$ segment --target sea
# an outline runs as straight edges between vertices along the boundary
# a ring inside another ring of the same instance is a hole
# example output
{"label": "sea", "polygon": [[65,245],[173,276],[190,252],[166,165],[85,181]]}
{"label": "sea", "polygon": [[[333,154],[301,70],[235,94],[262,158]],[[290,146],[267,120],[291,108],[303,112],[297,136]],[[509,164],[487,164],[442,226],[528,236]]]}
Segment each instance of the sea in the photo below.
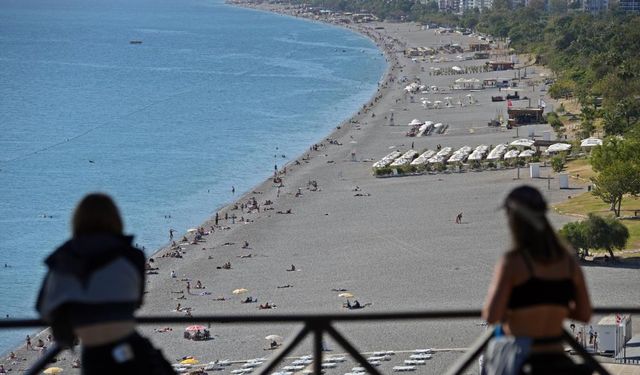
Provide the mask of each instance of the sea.
{"label": "sea", "polygon": [[[218,0],[1,0],[0,13],[0,318],[35,318],[34,302],[44,273],[43,258],[70,235],[70,216],[76,203],[88,192],[101,191],[113,196],[124,217],[126,232],[135,235],[135,241],[149,255],[168,243],[169,227],[183,234],[270,176],[275,168],[302,154],[360,108],[374,93],[386,67],[385,59],[370,40],[343,28],[295,18],[229,6]],[[0,353],[17,346],[31,330],[0,330]]]}

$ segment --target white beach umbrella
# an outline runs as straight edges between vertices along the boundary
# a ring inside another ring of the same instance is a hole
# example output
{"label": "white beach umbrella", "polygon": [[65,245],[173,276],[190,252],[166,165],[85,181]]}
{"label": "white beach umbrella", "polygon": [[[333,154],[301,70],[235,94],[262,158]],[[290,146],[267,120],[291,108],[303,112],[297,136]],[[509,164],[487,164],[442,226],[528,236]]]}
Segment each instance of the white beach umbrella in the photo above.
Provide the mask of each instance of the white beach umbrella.
{"label": "white beach umbrella", "polygon": [[581,141],[581,147],[589,148],[590,147],[601,146],[602,144],[602,140],[597,138],[588,138]]}
{"label": "white beach umbrella", "polygon": [[562,152],[567,151],[571,149],[571,145],[566,143],[556,143],[551,145],[546,149],[547,153],[551,153]]}

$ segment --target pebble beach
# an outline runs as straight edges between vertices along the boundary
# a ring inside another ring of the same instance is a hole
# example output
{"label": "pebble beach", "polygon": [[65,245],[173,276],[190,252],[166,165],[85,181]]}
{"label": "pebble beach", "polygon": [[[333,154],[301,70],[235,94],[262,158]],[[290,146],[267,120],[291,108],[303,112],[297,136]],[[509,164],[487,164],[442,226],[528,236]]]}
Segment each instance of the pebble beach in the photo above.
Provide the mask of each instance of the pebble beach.
{"label": "pebble beach", "polygon": [[[374,97],[355,114],[293,161],[279,169],[278,180],[270,179],[244,193],[236,192],[238,200],[218,212],[218,224],[213,217],[202,225],[203,239],[195,242],[193,232],[173,235],[177,245],[159,249],[152,259],[144,305],[138,316],[263,314],[392,312],[481,308],[496,259],[508,248],[510,241],[504,215],[499,208],[505,195],[514,187],[525,183],[538,187],[550,202],[558,202],[586,191],[586,186],[570,178],[571,189],[561,189],[550,167],[541,168],[542,178],[529,178],[529,169],[501,168],[491,170],[419,174],[404,177],[374,178],[371,165],[393,151],[437,149],[438,145],[452,147],[504,144],[532,133],[539,138],[552,129],[547,125],[532,125],[515,130],[486,125],[500,113],[506,115],[507,102],[491,102],[491,95],[498,95],[498,89],[451,90],[457,78],[513,79],[515,70],[461,74],[434,75],[435,68],[443,70],[455,66],[472,70],[488,61],[457,59],[458,54],[439,53],[430,61],[413,60],[403,55],[405,47],[439,47],[445,44],[460,44],[467,52],[469,44],[479,39],[456,33],[444,34],[410,23],[373,23],[341,25],[374,40],[387,58],[388,70]],[[354,323],[335,326],[362,352],[395,351],[392,360],[381,363],[380,370],[386,373],[404,362],[415,348],[434,348],[433,357],[415,371],[424,374],[441,374],[485,329],[480,319],[403,322]],[[281,324],[234,325],[211,323],[211,340],[196,341],[183,338],[184,326],[141,326],[142,330],[173,364],[186,356],[193,356],[203,363],[226,359],[240,363],[255,358],[270,357],[268,334],[289,338],[301,327]],[[583,268],[594,306],[631,305],[639,300],[640,292],[631,286],[640,284],[640,274],[632,267],[589,267]],[[516,66],[527,66],[528,78],[519,81],[519,95],[529,97],[534,107],[542,97],[549,108],[555,105],[539,83],[548,72],[522,59]],[[419,137],[405,136],[413,119],[449,124],[445,133]],[[16,373],[27,367],[39,354],[21,347],[15,352],[20,360],[3,362]],[[463,104],[426,110],[420,99],[441,100],[448,96]],[[439,92],[407,94],[404,88],[417,78],[422,85],[439,87]],[[70,366],[79,353],[64,352],[56,364],[71,374],[80,372]],[[341,292],[350,292],[366,308],[352,311],[343,307]],[[344,374],[354,365],[349,359],[335,369],[327,369],[327,374]],[[327,356],[337,356],[345,352],[335,343],[327,339]],[[312,354],[311,340],[307,340],[294,352],[296,356]],[[291,13],[290,9],[264,5],[255,11]],[[551,213],[550,217],[556,228],[572,219]],[[248,296],[258,299],[256,303],[242,303]],[[276,308],[259,309],[266,301]],[[513,106],[527,106],[527,100],[520,100]],[[236,364],[225,369],[223,373],[239,368]],[[458,214],[463,213],[461,223],[455,223]],[[255,200],[260,209],[249,209]],[[470,93],[476,102],[466,101]],[[204,288],[195,289],[198,280]]]}

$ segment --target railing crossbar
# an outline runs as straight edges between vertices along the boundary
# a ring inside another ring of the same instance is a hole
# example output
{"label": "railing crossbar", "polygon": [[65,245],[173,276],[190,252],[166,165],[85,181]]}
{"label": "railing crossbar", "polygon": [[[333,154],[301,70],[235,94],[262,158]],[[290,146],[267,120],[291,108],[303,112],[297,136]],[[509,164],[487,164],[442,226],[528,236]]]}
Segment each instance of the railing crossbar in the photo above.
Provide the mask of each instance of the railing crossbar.
{"label": "railing crossbar", "polygon": [[[165,316],[149,316],[135,318],[139,324],[185,324],[214,322],[219,323],[239,323],[243,324],[258,323],[304,323],[305,325],[292,340],[285,345],[274,358],[269,360],[260,374],[266,375],[276,367],[309,333],[314,332],[314,369],[316,374],[321,373],[323,344],[322,339],[325,332],[327,333],[370,373],[376,375],[380,374],[359,352],[352,344],[337,331],[331,324],[337,322],[389,320],[394,321],[478,318],[480,318],[480,310],[442,310],[440,311],[414,312],[397,312],[354,314],[338,314],[260,315],[213,315],[181,317]],[[477,339],[471,349],[462,355],[446,373],[448,375],[460,375],[484,349],[492,335],[490,330]],[[586,364],[602,375],[609,375],[605,368],[597,361],[565,331],[564,338],[584,360]],[[61,347],[54,343],[29,369],[25,371],[25,375],[34,375],[38,373],[56,356],[62,351]],[[45,327],[46,323],[37,319],[6,319],[0,321],[0,329]],[[640,307],[608,307],[592,309],[594,314],[616,314],[621,313],[640,314]]]}

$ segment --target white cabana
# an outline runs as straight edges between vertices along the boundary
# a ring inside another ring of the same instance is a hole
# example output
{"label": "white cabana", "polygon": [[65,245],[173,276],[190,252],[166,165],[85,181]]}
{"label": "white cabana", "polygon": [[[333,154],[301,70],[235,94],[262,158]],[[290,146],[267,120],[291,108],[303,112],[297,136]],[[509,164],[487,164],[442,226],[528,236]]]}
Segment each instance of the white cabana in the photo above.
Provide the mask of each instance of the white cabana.
{"label": "white cabana", "polygon": [[400,151],[393,151],[393,152],[387,155],[377,162],[373,164],[373,168],[382,168],[387,166],[390,164],[397,158],[401,155]]}
{"label": "white cabana", "polygon": [[584,148],[589,148],[593,147],[600,146],[603,144],[602,140],[598,138],[589,138],[582,140],[580,146]]}
{"label": "white cabana", "polygon": [[505,160],[510,159],[517,158],[520,152],[521,151],[515,150],[509,150],[511,151],[507,151],[504,155],[504,158]]}
{"label": "white cabana", "polygon": [[414,166],[426,164],[430,158],[434,156],[436,152],[432,150],[427,150],[411,162],[410,165],[414,165]]}
{"label": "white cabana", "polygon": [[506,152],[507,146],[506,144],[499,144],[492,149],[486,159],[489,160],[497,160],[501,159],[505,152]]}
{"label": "white cabana", "polygon": [[528,158],[534,156],[535,152],[535,151],[528,149],[530,150],[525,150],[521,152],[518,156],[521,158]]}
{"label": "white cabana", "polygon": [[421,121],[417,119],[413,119],[408,125],[409,126],[414,126],[421,125],[424,123],[422,122]]}
{"label": "white cabana", "polygon": [[463,70],[463,69],[457,66],[453,66],[451,69],[456,72],[462,72]]}
{"label": "white cabana", "polygon": [[532,140],[524,138],[521,139],[518,139],[510,143],[510,146],[514,146],[520,148],[520,149],[525,148],[532,148],[535,142]]}
{"label": "white cabana", "polygon": [[566,143],[556,143],[551,145],[547,148],[545,152],[548,154],[550,154],[569,151],[571,149],[571,145]]}
{"label": "white cabana", "polygon": [[479,152],[476,150],[475,150],[469,155],[468,160],[473,161],[480,161],[484,157],[484,153]]}
{"label": "white cabana", "polygon": [[400,157],[394,161],[389,165],[392,167],[396,167],[403,166],[409,164],[418,153],[415,150],[411,149],[406,152]]}

